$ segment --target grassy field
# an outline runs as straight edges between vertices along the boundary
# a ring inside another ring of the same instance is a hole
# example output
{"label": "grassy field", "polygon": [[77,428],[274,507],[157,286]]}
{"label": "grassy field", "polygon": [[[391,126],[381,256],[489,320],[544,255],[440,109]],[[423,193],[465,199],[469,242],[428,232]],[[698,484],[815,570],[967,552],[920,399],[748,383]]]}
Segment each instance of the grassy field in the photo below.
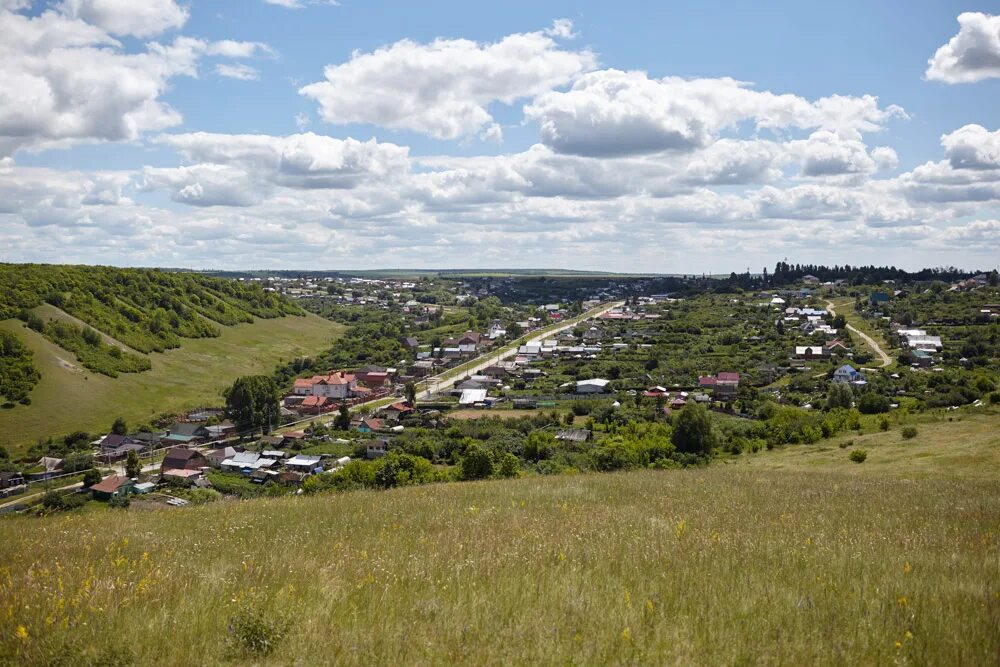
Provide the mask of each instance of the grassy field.
{"label": "grassy field", "polygon": [[[93,511],[44,519],[12,518],[0,522],[0,662],[19,664],[208,664],[254,662],[269,664],[787,664],[935,664],[996,665],[1000,651],[1000,470],[995,461],[996,442],[987,437],[989,421],[970,418],[958,422],[954,442],[972,441],[958,462],[940,457],[932,468],[910,470],[906,462],[927,452],[942,432],[923,424],[906,457],[897,453],[893,433],[871,436],[869,462],[853,465],[839,446],[810,454],[801,446],[745,458],[755,463],[684,470],[566,476],[418,487],[390,491],[218,503],[201,507],[148,511]],[[253,651],[259,640],[270,641],[271,653]]]}
{"label": "grassy field", "polygon": [[[1000,475],[1000,417],[995,410],[983,409],[978,412],[971,410],[949,413],[938,412],[914,418],[917,434],[913,439],[904,439],[898,426],[886,432],[878,431],[860,435],[848,433],[812,445],[790,446],[752,456],[736,457],[727,464],[768,470],[837,472],[865,476],[897,475],[915,479],[946,476],[999,480]],[[862,465],[848,463],[848,455],[854,449],[864,449],[868,456]]]}
{"label": "grassy field", "polygon": [[185,339],[181,348],[149,355],[153,369],[140,373],[123,374],[115,379],[88,371],[76,364],[74,356],[51,343],[37,333],[26,328],[17,320],[0,321],[0,327],[16,333],[35,353],[34,362],[43,377],[30,395],[33,404],[0,411],[0,443],[15,450],[41,437],[58,436],[74,430],[96,431],[109,428],[116,416],[123,416],[131,424],[148,421],[156,415],[206,404],[220,404],[220,391],[240,375],[251,373],[271,373],[279,363],[301,355],[318,353],[330,347],[345,327],[313,315],[302,317],[292,316],[274,319],[258,319],[253,323],[220,328],[223,334],[217,338]]}

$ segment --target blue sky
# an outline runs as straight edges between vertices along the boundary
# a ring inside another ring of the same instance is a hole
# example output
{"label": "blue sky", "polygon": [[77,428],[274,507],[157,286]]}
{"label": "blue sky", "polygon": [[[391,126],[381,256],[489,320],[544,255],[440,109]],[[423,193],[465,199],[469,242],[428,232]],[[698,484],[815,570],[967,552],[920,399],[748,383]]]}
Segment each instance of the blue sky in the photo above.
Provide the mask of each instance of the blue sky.
{"label": "blue sky", "polygon": [[0,195],[0,259],[220,268],[551,267],[678,272],[755,270],[778,261],[996,267],[1000,242],[1000,20],[996,3],[765,3],[717,3],[601,2],[406,2],[290,0],[202,1],[0,0],[0,30],[13,36],[0,49]]}

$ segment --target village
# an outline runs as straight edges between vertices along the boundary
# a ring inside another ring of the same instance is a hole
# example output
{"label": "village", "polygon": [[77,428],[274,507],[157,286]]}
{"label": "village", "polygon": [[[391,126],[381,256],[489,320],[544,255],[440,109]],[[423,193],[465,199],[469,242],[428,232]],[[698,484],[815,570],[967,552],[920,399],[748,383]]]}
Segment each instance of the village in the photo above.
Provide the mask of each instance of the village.
{"label": "village", "polygon": [[[400,335],[398,349],[407,353],[394,365],[369,363],[294,376],[282,390],[278,422],[248,431],[238,429],[221,406],[194,409],[158,431],[112,432],[90,442],[91,450],[59,459],[47,455],[29,471],[0,473],[0,493],[14,496],[42,486],[89,492],[93,500],[111,502],[127,497],[142,505],[183,505],[198,499],[198,489],[244,498],[267,493],[301,493],[311,476],[331,477],[357,461],[372,465],[393,452],[412,452],[415,439],[443,441],[457,423],[467,430],[480,418],[528,419],[560,445],[574,450],[596,446],[614,432],[616,423],[669,421],[689,405],[700,405],[721,418],[755,420],[766,401],[818,412],[828,408],[835,384],[847,388],[845,408],[854,405],[864,413],[884,413],[918,401],[982,405],[982,394],[964,396],[951,377],[974,367],[956,336],[939,317],[917,322],[908,304],[927,300],[931,288],[884,286],[859,290],[847,284],[820,283],[807,274],[795,288],[724,294],[694,290],[626,296],[620,300],[500,305],[480,330],[457,330],[467,319],[453,311],[446,338],[427,328],[428,314],[446,307],[403,298],[417,283],[367,281],[347,298],[372,301],[360,307],[398,313],[416,335]],[[946,288],[949,300],[989,294],[988,278],[981,275]],[[461,455],[443,455],[433,447],[426,460],[441,471],[454,470]],[[1000,305],[982,302],[971,320],[996,326]],[[98,480],[74,481],[91,464],[105,471]],[[950,378],[949,393],[938,401],[939,378]],[[488,303],[489,288],[476,288],[473,298]],[[461,298],[470,285],[460,284],[451,294]],[[518,454],[521,469],[532,463]]]}

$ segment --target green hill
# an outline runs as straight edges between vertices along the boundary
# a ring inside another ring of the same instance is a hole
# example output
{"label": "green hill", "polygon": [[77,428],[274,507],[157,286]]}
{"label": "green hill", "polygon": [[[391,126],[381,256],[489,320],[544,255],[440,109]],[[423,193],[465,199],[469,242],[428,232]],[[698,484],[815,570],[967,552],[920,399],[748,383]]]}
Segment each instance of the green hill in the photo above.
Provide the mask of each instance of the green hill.
{"label": "green hill", "polygon": [[103,508],[42,519],[17,517],[0,523],[0,662],[23,664],[431,664],[812,664],[995,664],[1000,651],[1000,479],[989,417],[969,418],[963,437],[994,463],[975,478],[963,474],[976,463],[911,474],[887,433],[866,444],[872,459],[858,466],[838,446],[821,467],[802,460],[813,445],[743,456],[755,463],[694,469],[545,477],[211,504],[192,508],[128,512]]}
{"label": "green hill", "polygon": [[218,337],[185,340],[180,348],[149,355],[151,370],[140,373],[121,374],[116,378],[88,371],[76,363],[74,356],[25,326],[18,320],[0,321],[0,330],[14,332],[34,354],[33,360],[42,377],[31,393],[31,404],[0,410],[0,444],[16,449],[33,443],[36,439],[81,430],[93,432],[109,428],[116,417],[122,416],[131,424],[147,422],[159,414],[205,405],[221,404],[220,392],[240,375],[257,373],[270,374],[278,364],[303,355],[317,354],[329,348],[345,327],[313,315],[306,315],[263,320],[220,328]]}
{"label": "green hill", "polygon": [[118,415],[133,424],[144,423],[159,415],[207,404],[220,404],[220,391],[243,373],[271,373],[277,365],[298,356],[318,354],[328,348],[345,327],[306,313],[296,305],[253,282],[230,281],[197,274],[108,267],[0,264],[0,331],[4,332],[0,353],[0,445],[20,448],[41,439],[80,430],[95,431],[106,430]]}

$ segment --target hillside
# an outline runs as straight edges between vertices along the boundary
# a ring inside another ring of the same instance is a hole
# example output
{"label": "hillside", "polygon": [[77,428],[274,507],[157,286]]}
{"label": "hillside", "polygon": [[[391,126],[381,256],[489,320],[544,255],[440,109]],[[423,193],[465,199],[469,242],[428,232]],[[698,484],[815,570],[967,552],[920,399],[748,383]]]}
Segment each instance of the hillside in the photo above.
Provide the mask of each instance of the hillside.
{"label": "hillside", "polygon": [[[43,519],[17,518],[0,521],[0,560],[8,564],[0,581],[0,661],[46,665],[54,660],[178,665],[258,661],[275,664],[637,664],[994,664],[1000,651],[1000,473],[994,464],[977,479],[958,476],[963,467],[914,476],[898,465],[854,465],[835,447],[840,463],[812,471],[791,454],[811,449],[802,445],[752,457],[763,463],[781,460],[782,470],[720,465],[699,469],[546,477],[215,504],[179,510],[123,511],[104,509]],[[980,448],[996,447],[982,437],[984,421],[971,420]],[[273,650],[268,656],[250,649],[267,641]]]}
{"label": "hillside", "polygon": [[0,444],[10,447],[27,445],[39,438],[78,430],[93,431],[107,428],[118,415],[133,424],[145,422],[162,413],[221,402],[220,392],[239,375],[257,373],[270,374],[278,364],[306,354],[316,354],[329,348],[345,327],[312,315],[257,320],[251,324],[220,326],[218,337],[185,340],[180,348],[148,355],[152,368],[147,372],[122,374],[115,378],[88,371],[77,364],[73,356],[16,320],[0,321],[0,330],[14,332],[33,353],[33,361],[42,377],[31,393],[31,404],[0,411]]}

